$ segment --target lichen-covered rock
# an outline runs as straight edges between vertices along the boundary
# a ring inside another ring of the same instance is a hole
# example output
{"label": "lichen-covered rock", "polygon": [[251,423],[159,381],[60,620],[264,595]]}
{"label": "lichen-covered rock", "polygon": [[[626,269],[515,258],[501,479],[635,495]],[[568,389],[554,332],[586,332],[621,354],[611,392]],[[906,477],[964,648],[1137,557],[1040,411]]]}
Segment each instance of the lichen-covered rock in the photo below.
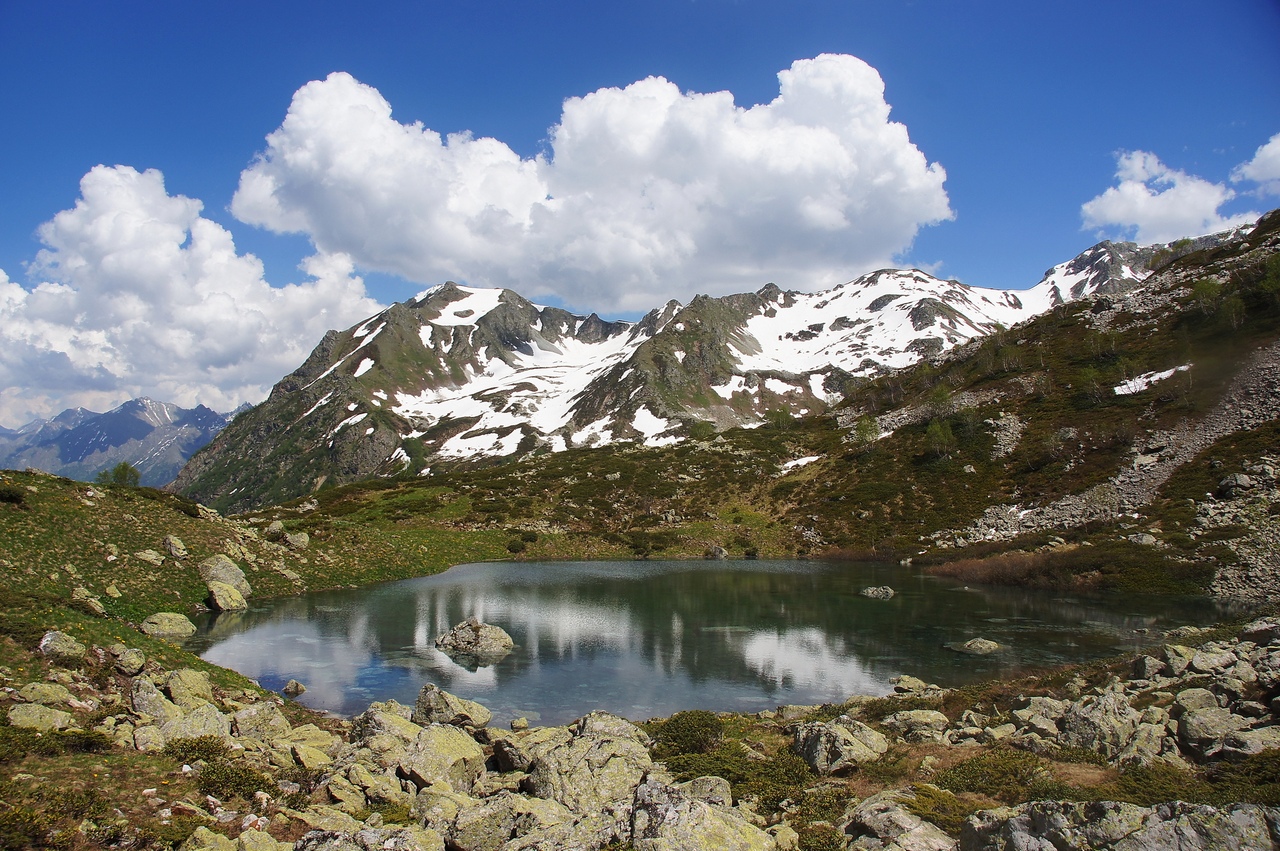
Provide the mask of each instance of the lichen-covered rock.
{"label": "lichen-covered rock", "polygon": [[1106,802],[1077,803],[1038,801],[1016,807],[979,812],[970,818],[961,832],[960,851],[1017,851],[1039,849],[1058,851],[1212,851],[1273,851],[1272,827],[1280,824],[1280,810],[1249,804],[1234,804],[1221,808],[1177,802],[1162,804],[1148,808],[1126,803]]}
{"label": "lichen-covered rock", "polygon": [[71,727],[74,720],[70,713],[52,708],[38,703],[28,703],[15,705],[9,708],[8,719],[10,725],[16,727],[32,728],[40,731],[61,730]]}
{"label": "lichen-covered rock", "polygon": [[158,726],[182,717],[182,710],[174,704],[147,678],[136,678],[133,683],[131,693],[131,700],[134,711],[153,719]]}
{"label": "lichen-covered rock", "polygon": [[412,709],[393,700],[383,702],[373,702],[365,711],[352,719],[352,733],[355,741],[364,742],[378,736],[391,736],[407,744],[415,740],[422,728],[410,720]]}
{"label": "lichen-covered rock", "polygon": [[146,661],[145,655],[141,650],[134,648],[125,648],[121,646],[120,651],[115,654],[114,666],[117,671],[126,676],[132,677],[138,675],[144,669]]}
{"label": "lichen-covered rock", "polygon": [[211,703],[214,699],[211,682],[207,673],[187,668],[171,672],[166,682],[166,689],[172,702],[184,710],[190,710],[204,704]]}
{"label": "lichen-covered rock", "polygon": [[1076,747],[1096,751],[1110,760],[1116,757],[1132,739],[1141,717],[1139,713],[1132,709],[1124,695],[1114,692],[1106,692],[1070,705],[1061,720],[1060,743],[1067,747]]}
{"label": "lichen-covered rock", "polygon": [[429,828],[446,832],[462,811],[480,805],[480,800],[454,790],[446,781],[435,781],[419,790],[410,811],[411,818]]}
{"label": "lichen-covered rock", "polygon": [[500,851],[508,841],[521,837],[533,831],[542,830],[574,820],[574,814],[558,802],[516,795],[505,791],[482,801],[479,805],[460,811],[446,835],[448,847],[454,851]]}
{"label": "lichen-covered rock", "polygon": [[632,822],[631,845],[638,851],[773,851],[776,847],[773,837],[748,822],[732,810],[712,806],[705,802],[689,797],[680,787],[666,784],[651,776],[636,788]]}
{"label": "lichen-covered rock", "polygon": [[222,834],[217,833],[202,825],[201,824],[179,847],[179,851],[237,851],[236,842]]}
{"label": "lichen-covered rock", "polygon": [[411,718],[412,722],[419,725],[434,724],[443,724],[478,729],[486,726],[492,718],[491,712],[480,704],[456,696],[442,690],[434,684],[428,683],[420,690]]}
{"label": "lichen-covered rock", "polygon": [[531,760],[523,788],[537,797],[555,800],[579,814],[596,813],[612,802],[630,801],[636,788],[653,764],[647,747],[636,733],[629,729],[635,727],[622,719],[607,722],[602,716],[608,713],[592,713],[591,722],[581,721],[565,735],[548,736],[540,743],[531,747]]}
{"label": "lichen-covered rock", "polygon": [[134,747],[141,752],[152,752],[162,750],[165,745],[165,740],[160,728],[154,725],[143,725],[134,729],[132,736]]}
{"label": "lichen-covered rock", "polygon": [[472,616],[436,639],[436,646],[449,655],[481,666],[494,664],[510,653],[514,646],[511,636],[499,627],[481,622]]}
{"label": "lichen-covered rock", "polygon": [[861,596],[871,599],[878,600],[888,600],[893,598],[896,593],[892,587],[888,586],[875,586],[864,588],[859,592]]}
{"label": "lichen-covered rock", "polygon": [[909,710],[895,713],[883,719],[883,723],[898,733],[908,742],[941,742],[949,721],[946,715],[935,710]]}
{"label": "lichen-covered rock", "polygon": [[282,541],[290,550],[305,550],[309,545],[310,539],[308,533],[300,531],[299,532],[287,533],[283,536]]}
{"label": "lichen-covered rock", "polygon": [[1001,645],[989,639],[978,637],[961,643],[955,642],[943,645],[947,648],[968,655],[989,655],[1001,649]]}
{"label": "lichen-covered rock", "polygon": [[282,689],[282,693],[289,697],[296,697],[306,692],[307,689],[305,685],[296,679],[289,679]]}
{"label": "lichen-covered rock", "polygon": [[936,826],[911,813],[904,805],[914,797],[909,793],[899,790],[891,790],[876,794],[860,802],[847,816],[839,828],[853,843],[854,848],[870,847],[892,849],[896,851],[954,851],[957,843]]}
{"label": "lichen-covered rock", "polygon": [[177,560],[182,560],[188,558],[188,552],[186,547],[182,540],[174,535],[170,534],[165,536],[163,540],[162,545],[171,557]]}
{"label": "lichen-covered rock", "polygon": [[211,608],[218,611],[232,612],[245,610],[249,607],[242,594],[232,585],[218,581],[211,581],[206,584],[209,593],[208,602]]}
{"label": "lichen-covered rock", "polygon": [[1225,737],[1218,755],[1225,759],[1237,760],[1256,755],[1263,751],[1280,748],[1280,727],[1271,726],[1229,733]]}
{"label": "lichen-covered rock", "polygon": [[71,594],[71,599],[73,603],[78,604],[85,609],[100,617],[106,616],[106,610],[99,598],[91,593],[88,589],[79,586],[74,588]]}
{"label": "lichen-covered rock", "polygon": [[217,554],[201,561],[198,570],[201,580],[207,584],[213,582],[219,582],[232,586],[239,592],[241,596],[246,598],[252,595],[252,591],[243,571],[237,564],[224,554]]}
{"label": "lichen-covered rock", "polygon": [[1165,662],[1168,675],[1173,676],[1179,676],[1188,668],[1195,653],[1194,649],[1181,645],[1165,645],[1161,651],[1161,657]]}
{"label": "lichen-covered rock", "polygon": [[1199,759],[1205,759],[1217,755],[1224,745],[1228,735],[1244,730],[1250,726],[1250,720],[1215,706],[1216,707],[1188,710],[1178,721],[1178,736],[1184,750]]}
{"label": "lichen-covered rock", "polygon": [[268,701],[262,701],[236,711],[232,717],[232,728],[236,737],[266,743],[288,736],[293,728],[276,705]]}
{"label": "lichen-covered rock", "polygon": [[160,612],[151,615],[144,619],[140,627],[145,634],[157,639],[181,642],[188,638],[196,632],[196,628],[186,616],[178,613]]}
{"label": "lichen-covered rock", "polygon": [[46,656],[53,657],[82,658],[86,652],[87,647],[68,634],[57,630],[52,630],[45,633],[38,646],[39,652]]}
{"label": "lichen-covered rock", "polygon": [[68,705],[76,698],[65,686],[57,683],[43,682],[31,682],[19,689],[18,696],[24,701],[46,705]]}
{"label": "lichen-covered rock", "polygon": [[728,780],[715,776],[702,776],[683,783],[675,784],[681,791],[690,798],[716,806],[729,807],[733,805],[731,785]]}
{"label": "lichen-covered rock", "polygon": [[197,707],[187,714],[160,725],[160,729],[167,743],[176,739],[184,739],[204,737],[214,737],[229,740],[231,721],[229,717],[223,714],[213,705],[206,703]]}
{"label": "lichen-covered rock", "polygon": [[399,759],[398,774],[421,789],[440,779],[447,782],[455,791],[470,792],[484,772],[485,757],[483,749],[462,729],[449,725],[433,724],[423,728]]}
{"label": "lichen-covered rock", "polygon": [[799,725],[794,734],[794,750],[819,774],[831,774],[849,770],[859,764],[874,761],[887,752],[889,745],[888,739],[882,734],[866,725],[847,716],[841,716],[831,722],[811,722]]}

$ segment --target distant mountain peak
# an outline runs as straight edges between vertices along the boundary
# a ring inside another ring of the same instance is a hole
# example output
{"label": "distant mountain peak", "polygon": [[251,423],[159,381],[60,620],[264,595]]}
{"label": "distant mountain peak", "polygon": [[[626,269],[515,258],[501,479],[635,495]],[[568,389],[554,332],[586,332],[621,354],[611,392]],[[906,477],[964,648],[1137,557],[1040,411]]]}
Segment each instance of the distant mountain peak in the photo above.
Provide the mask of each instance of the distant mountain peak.
{"label": "distant mountain peak", "polygon": [[91,480],[100,471],[124,461],[140,470],[142,485],[157,486],[171,482],[187,459],[227,425],[228,418],[202,405],[190,410],[143,396],[127,401],[105,413],[98,413],[82,408],[66,409],[51,419],[34,421],[17,430],[0,433],[0,466],[8,468],[32,467],[72,478]]}
{"label": "distant mountain peak", "polygon": [[708,421],[719,427],[759,425],[779,407],[796,416],[820,412],[838,400],[848,380],[903,368],[1091,293],[1109,293],[1141,285],[1161,247],[1103,242],[1050,269],[1039,283],[1026,290],[990,290],[938,278],[918,269],[882,269],[817,293],[788,291],[770,282],[753,293],[694,297],[686,306],[672,299],[635,322],[611,321],[535,304],[512,290],[476,288],[445,281],[342,332],[329,332],[299,369],[279,382],[265,403],[241,415],[181,472],[177,485],[189,495],[230,508],[292,498],[327,483],[425,469],[442,462],[560,450],[628,441],[653,447],[682,440],[693,422]]}

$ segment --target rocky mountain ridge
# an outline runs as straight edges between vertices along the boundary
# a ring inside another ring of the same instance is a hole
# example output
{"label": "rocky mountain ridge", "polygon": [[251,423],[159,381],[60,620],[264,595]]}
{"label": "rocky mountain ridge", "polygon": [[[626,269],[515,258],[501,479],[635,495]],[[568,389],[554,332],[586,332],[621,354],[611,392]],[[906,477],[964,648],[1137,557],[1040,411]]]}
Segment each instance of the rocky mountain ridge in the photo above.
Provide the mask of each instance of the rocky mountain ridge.
{"label": "rocky mountain ridge", "polygon": [[[423,473],[440,462],[513,456],[622,442],[659,446],[677,443],[699,428],[755,427],[775,416],[802,416],[821,412],[840,402],[851,383],[910,366],[1089,294],[1125,292],[1141,284],[1154,260],[1174,257],[1174,248],[1104,242],[1049,270],[1039,284],[1025,291],[984,290],[910,270],[882,270],[820,293],[787,292],[771,284],[756,292],[720,297],[697,296],[687,305],[672,301],[635,322],[613,322],[534,304],[513,291],[474,289],[446,282],[343,331],[328,333],[300,368],[280,381],[267,399],[195,457],[179,475],[177,490],[213,505],[242,508],[299,496],[325,484],[407,472]],[[1223,235],[1179,247],[1179,251],[1227,238]]]}
{"label": "rocky mountain ridge", "polygon": [[31,467],[77,479],[90,480],[100,471],[125,461],[140,471],[142,485],[162,486],[171,482],[188,459],[223,429],[234,415],[218,413],[202,405],[189,409],[143,397],[130,400],[105,413],[98,413],[82,408],[68,409],[49,419],[33,421],[15,430],[0,430],[0,467],[12,469]]}

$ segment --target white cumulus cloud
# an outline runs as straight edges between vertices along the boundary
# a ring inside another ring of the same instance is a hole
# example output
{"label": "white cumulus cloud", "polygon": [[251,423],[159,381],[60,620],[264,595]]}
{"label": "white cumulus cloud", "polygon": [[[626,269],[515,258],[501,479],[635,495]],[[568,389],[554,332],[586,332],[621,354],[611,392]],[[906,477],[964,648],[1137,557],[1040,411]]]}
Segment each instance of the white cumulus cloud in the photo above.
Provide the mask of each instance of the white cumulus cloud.
{"label": "white cumulus cloud", "polygon": [[1226,186],[1168,167],[1153,153],[1142,151],[1118,153],[1116,175],[1119,183],[1081,206],[1081,211],[1085,228],[1101,229],[1118,228],[1141,244],[1168,242],[1184,237],[1204,235],[1251,222],[1259,216],[1255,211],[1224,217],[1219,209],[1237,194]]}
{"label": "white cumulus cloud", "polygon": [[42,249],[27,272],[37,285],[25,288],[0,272],[0,421],[13,425],[75,405],[101,410],[142,394],[188,406],[200,403],[226,411],[245,401],[259,401],[273,382],[299,365],[327,329],[347,326],[381,308],[368,295],[348,256],[321,252],[304,262],[306,282],[273,288],[264,280],[262,263],[254,256],[238,254],[229,231],[201,215],[201,201],[167,193],[160,171],[98,165],[82,178],[78,202],[39,228]]}
{"label": "white cumulus cloud", "polygon": [[767,104],[739,108],[729,92],[691,93],[658,76],[568,99],[542,156],[523,159],[501,141],[461,133],[444,136],[419,124],[399,124],[382,95],[343,72],[299,88],[282,125],[267,137],[267,147],[242,175],[231,209],[240,220],[278,232],[306,233],[321,252],[348,254],[358,267],[391,272],[424,284],[454,277],[478,285],[510,286],[530,295],[557,295],[572,304],[635,310],[695,292],[720,293],[758,287],[770,279],[795,288],[820,288],[886,264],[910,245],[920,226],[951,218],[942,167],[928,162],[901,124],[891,121],[878,71],[851,55],[821,55],[779,73],[780,94]]}
{"label": "white cumulus cloud", "polygon": [[1253,181],[1259,184],[1258,194],[1280,196],[1280,133],[1276,133],[1268,142],[1258,148],[1253,158],[1234,169],[1231,176],[1233,182]]}

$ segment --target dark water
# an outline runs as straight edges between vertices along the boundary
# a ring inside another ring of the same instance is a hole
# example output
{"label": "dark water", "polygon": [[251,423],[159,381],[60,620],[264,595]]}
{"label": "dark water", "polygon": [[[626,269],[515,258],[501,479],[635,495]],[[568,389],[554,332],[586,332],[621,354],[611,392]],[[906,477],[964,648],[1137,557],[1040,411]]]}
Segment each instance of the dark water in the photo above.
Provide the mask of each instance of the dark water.
{"label": "dark water", "polygon": [[[206,620],[192,643],[205,659],[232,668],[277,691],[291,677],[308,685],[302,704],[345,715],[362,711],[370,701],[392,699],[411,704],[426,681],[488,706],[499,725],[522,714],[535,723],[561,724],[599,707],[636,720],[693,708],[755,712],[788,703],[809,704],[840,701],[852,694],[887,694],[890,678],[904,672],[949,687],[1037,667],[1131,652],[1157,640],[1157,631],[1179,625],[1209,623],[1224,613],[1208,600],[1132,595],[1091,599],[1022,589],[964,587],[896,565],[857,562],[633,562],[468,564],[434,576],[346,591],[319,593],[256,604],[247,612]],[[497,665],[468,670],[434,648],[434,638],[470,615],[500,626],[513,636],[517,649]],[[988,657],[963,656],[941,646],[979,636],[996,641],[1008,648]],[[857,593],[868,585],[890,584],[899,594],[889,601],[866,600]]]}

